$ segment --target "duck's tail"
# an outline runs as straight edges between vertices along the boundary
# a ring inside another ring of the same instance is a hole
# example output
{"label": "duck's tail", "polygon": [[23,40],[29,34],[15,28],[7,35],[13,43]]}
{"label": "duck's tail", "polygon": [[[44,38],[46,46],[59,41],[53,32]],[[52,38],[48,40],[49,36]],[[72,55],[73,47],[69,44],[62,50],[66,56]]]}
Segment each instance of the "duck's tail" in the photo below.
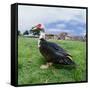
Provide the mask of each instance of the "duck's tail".
{"label": "duck's tail", "polygon": [[76,65],[74,61],[73,61],[71,56],[66,56],[64,57],[59,59],[59,64],[70,65]]}

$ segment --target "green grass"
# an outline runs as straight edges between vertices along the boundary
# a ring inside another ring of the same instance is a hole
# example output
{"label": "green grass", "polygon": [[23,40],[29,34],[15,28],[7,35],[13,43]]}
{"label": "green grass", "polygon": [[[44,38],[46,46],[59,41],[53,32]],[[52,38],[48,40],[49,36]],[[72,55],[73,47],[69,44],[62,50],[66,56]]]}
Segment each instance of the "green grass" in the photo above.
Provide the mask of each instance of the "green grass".
{"label": "green grass", "polygon": [[49,40],[56,43],[60,45],[70,53],[73,57],[73,59],[77,65],[76,68],[69,69],[64,67],[58,66],[59,68],[54,67],[56,66],[52,66],[47,69],[40,69],[40,66],[43,64],[45,64],[45,60],[43,56],[41,55],[37,46],[38,40],[33,38],[19,37],[18,40],[18,83],[19,85],[26,84],[32,84],[49,83],[55,83],[68,82],[85,81],[86,79],[86,46],[85,42],[77,41],[70,41],[54,40]]}

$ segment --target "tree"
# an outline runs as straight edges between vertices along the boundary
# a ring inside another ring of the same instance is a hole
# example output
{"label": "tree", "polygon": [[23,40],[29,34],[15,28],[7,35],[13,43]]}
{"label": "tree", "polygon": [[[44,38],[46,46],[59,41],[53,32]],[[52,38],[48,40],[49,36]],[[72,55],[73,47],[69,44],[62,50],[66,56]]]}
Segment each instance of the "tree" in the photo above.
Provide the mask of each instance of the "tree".
{"label": "tree", "polygon": [[61,32],[59,35],[59,39],[65,40],[65,37],[69,34],[66,32]]}
{"label": "tree", "polygon": [[29,31],[27,30],[22,34],[24,35],[28,35],[29,33]]}

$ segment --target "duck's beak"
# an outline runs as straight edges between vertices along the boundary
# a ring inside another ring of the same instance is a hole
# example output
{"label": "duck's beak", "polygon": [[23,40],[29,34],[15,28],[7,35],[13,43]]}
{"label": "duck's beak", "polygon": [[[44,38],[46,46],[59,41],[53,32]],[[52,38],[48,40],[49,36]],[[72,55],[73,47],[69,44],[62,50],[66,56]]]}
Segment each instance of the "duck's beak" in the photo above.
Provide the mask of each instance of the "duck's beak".
{"label": "duck's beak", "polygon": [[36,25],[35,27],[32,28],[33,31],[37,29]]}

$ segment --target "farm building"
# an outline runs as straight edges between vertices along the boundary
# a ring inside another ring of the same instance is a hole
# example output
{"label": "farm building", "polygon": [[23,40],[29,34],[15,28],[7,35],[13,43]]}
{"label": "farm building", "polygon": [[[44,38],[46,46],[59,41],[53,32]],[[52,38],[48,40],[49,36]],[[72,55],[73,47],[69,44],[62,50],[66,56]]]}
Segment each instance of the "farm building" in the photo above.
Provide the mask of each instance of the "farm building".
{"label": "farm building", "polygon": [[58,39],[58,35],[52,34],[45,34],[46,39]]}
{"label": "farm building", "polygon": [[58,39],[63,40],[65,40],[65,37],[69,34],[65,32],[60,32],[62,33],[58,34]]}
{"label": "farm building", "polygon": [[72,36],[65,36],[65,40],[72,40]]}

